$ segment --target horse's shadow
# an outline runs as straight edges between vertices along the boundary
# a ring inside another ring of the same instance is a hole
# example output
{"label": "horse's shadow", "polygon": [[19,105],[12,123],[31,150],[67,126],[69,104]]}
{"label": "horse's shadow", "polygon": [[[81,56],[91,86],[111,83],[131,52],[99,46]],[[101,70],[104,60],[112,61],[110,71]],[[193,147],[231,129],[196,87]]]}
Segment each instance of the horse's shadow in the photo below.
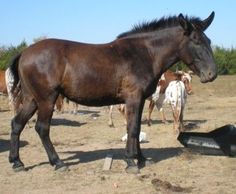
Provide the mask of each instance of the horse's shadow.
{"label": "horse's shadow", "polygon": [[[121,148],[116,148],[114,149],[110,149],[98,150],[83,152],[85,151],[76,151],[60,152],[65,154],[69,154],[71,155],[67,157],[62,160],[69,166],[77,165],[80,163],[86,163],[98,160],[103,159],[108,155],[106,154],[112,154],[113,156],[113,160],[124,160],[124,152],[125,150]],[[154,163],[155,163],[180,155],[183,151],[181,147],[171,147],[169,148],[148,148],[142,149],[143,153],[147,158],[151,158]],[[33,169],[34,167],[46,164],[50,164],[47,162],[43,162],[26,168],[29,169]]]}
{"label": "horse's shadow", "polygon": [[[206,120],[202,119],[204,120],[184,120],[184,127],[186,131],[189,131],[195,129],[200,128],[200,124],[202,124],[208,121]],[[151,125],[162,124],[166,124],[170,123],[169,124],[173,123],[173,120],[167,120],[166,123],[164,123],[160,120],[151,120]],[[147,120],[143,120],[142,123],[143,124],[147,124]]]}
{"label": "horse's shadow", "polygon": [[7,109],[0,109],[0,112],[9,112],[11,110]]}
{"label": "horse's shadow", "polygon": [[191,131],[191,130],[200,128],[200,125],[208,121],[206,120],[184,120],[185,125],[184,126],[185,131]]}
{"label": "horse's shadow", "polygon": [[[107,154],[112,154],[114,160],[123,160],[124,158],[124,152],[125,150],[121,148],[117,149],[111,149],[97,150],[85,152],[81,151],[75,151],[63,152],[66,154],[72,154],[72,156],[67,157],[69,158],[64,159],[65,162],[66,160],[68,165],[71,165],[79,163],[85,163],[105,158]],[[176,147],[178,148],[150,148],[142,149],[144,155],[148,158],[152,158],[153,162],[157,162],[171,158],[176,156],[182,153],[182,148],[180,147]],[[74,160],[79,160],[77,163],[69,162]]]}
{"label": "horse's shadow", "polygon": [[[161,124],[165,124],[165,123],[160,120],[155,119],[157,120],[155,120],[151,119],[151,125]],[[145,120],[142,120],[142,124],[143,124],[146,125],[144,124],[148,125],[148,123],[147,119],[143,119]],[[173,123],[173,121],[171,120],[166,120],[166,125],[168,123]]]}
{"label": "horse's shadow", "polygon": [[87,123],[86,122],[80,123],[82,122],[74,121],[66,119],[62,118],[64,119],[58,118],[53,118],[51,121],[51,125],[54,126],[62,125],[69,126],[78,127],[83,125]]}
{"label": "horse's shadow", "polygon": [[85,115],[90,114],[94,115],[92,114],[99,116],[100,116],[99,112],[100,114],[100,111],[88,110],[78,110],[78,114]]}
{"label": "horse's shadow", "polygon": [[[10,150],[10,141],[8,140],[0,139],[0,153],[3,152]],[[23,147],[29,144],[27,141],[20,141],[20,147]]]}

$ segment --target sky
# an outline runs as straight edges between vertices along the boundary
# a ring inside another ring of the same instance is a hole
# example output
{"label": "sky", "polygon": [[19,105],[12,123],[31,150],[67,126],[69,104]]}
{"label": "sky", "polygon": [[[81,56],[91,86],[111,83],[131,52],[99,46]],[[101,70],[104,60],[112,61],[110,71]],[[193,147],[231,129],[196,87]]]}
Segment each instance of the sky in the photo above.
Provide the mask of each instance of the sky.
{"label": "sky", "polygon": [[0,46],[15,46],[19,44],[24,40],[30,45],[35,38],[44,37],[66,39],[82,42],[91,43],[106,43],[115,39],[120,33],[130,30],[133,25],[140,23],[144,21],[149,21],[160,18],[164,16],[170,16],[182,14],[190,16],[195,16],[204,19],[208,17],[212,11],[215,11],[215,18],[210,26],[205,33],[211,40],[213,45],[221,46],[227,48],[236,48],[236,0],[144,0],[35,0],[0,0],[0,22],[1,26],[0,35]]}

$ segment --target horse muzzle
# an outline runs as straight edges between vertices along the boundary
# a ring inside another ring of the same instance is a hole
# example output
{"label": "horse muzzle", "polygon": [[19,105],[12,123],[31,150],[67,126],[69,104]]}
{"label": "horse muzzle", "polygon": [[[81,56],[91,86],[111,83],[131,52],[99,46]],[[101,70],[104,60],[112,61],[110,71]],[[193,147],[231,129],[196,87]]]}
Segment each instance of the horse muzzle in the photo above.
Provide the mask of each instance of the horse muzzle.
{"label": "horse muzzle", "polygon": [[211,82],[216,79],[217,75],[217,71],[207,71],[205,72],[201,72],[200,77],[200,81],[203,83]]}

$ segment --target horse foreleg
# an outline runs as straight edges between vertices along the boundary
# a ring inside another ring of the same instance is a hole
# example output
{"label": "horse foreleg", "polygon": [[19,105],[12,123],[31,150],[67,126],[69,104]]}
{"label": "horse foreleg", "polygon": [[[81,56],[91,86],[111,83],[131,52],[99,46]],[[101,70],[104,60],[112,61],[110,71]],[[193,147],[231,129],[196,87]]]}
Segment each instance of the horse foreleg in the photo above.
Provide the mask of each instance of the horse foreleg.
{"label": "horse foreleg", "polygon": [[180,124],[179,128],[179,132],[180,132],[184,130],[183,118],[184,106],[182,106],[180,111],[179,120]]}
{"label": "horse foreleg", "polygon": [[50,126],[51,118],[52,118],[54,103],[44,102],[39,104],[38,115],[37,121],[35,127],[36,130],[39,135],[43,145],[47,153],[49,160],[50,163],[53,167],[55,164],[55,170],[61,169],[62,170],[66,170],[67,168],[67,166],[60,160],[58,155],[56,152],[49,136]]}
{"label": "horse foreleg", "polygon": [[141,164],[144,160],[145,162],[145,157],[142,155],[140,146],[139,139],[141,124],[141,117],[144,104],[144,100],[142,100],[138,101],[137,98],[131,98],[133,99],[127,102],[126,101],[127,115],[127,125],[128,137],[126,147],[126,153],[125,153],[127,164],[126,172],[131,173],[138,173],[139,171],[138,166],[134,161],[134,159],[138,159],[138,164]]}
{"label": "horse foreleg", "polygon": [[19,151],[20,139],[20,135],[24,128],[26,124],[33,115],[35,112],[37,107],[34,101],[26,99],[22,107],[18,111],[16,115],[12,120],[11,125],[12,129],[10,141],[10,145],[9,162],[12,163],[13,163],[13,169],[16,171],[24,170],[24,165],[22,161],[20,160]]}
{"label": "horse foreleg", "polygon": [[163,108],[160,109],[161,119],[163,123],[167,123],[167,120],[165,115],[164,110]]}
{"label": "horse foreleg", "polygon": [[176,106],[172,106],[172,110],[174,121],[173,127],[176,133],[180,132],[179,131],[179,125],[180,127],[179,122],[179,116],[180,116],[178,108]]}

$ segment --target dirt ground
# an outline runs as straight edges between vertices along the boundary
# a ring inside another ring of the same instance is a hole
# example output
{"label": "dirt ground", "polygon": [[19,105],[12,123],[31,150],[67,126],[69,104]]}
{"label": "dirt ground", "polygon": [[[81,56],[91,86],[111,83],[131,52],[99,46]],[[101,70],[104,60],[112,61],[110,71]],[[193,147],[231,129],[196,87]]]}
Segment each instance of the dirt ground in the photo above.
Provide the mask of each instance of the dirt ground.
{"label": "dirt ground", "polygon": [[[144,108],[142,129],[147,135],[148,142],[141,144],[144,155],[154,161],[152,165],[141,169],[139,175],[127,174],[125,170],[126,164],[123,159],[125,143],[120,140],[125,133],[126,129],[121,115],[115,109],[114,116],[114,128],[108,127],[108,114],[106,106],[100,108],[80,106],[78,115],[72,115],[68,113],[59,114],[54,112],[51,128],[51,138],[59,155],[63,161],[69,165],[69,170],[65,172],[56,172],[48,162],[48,158],[39,138],[34,129],[34,117],[24,130],[21,136],[20,156],[28,171],[15,173],[8,161],[9,145],[10,121],[12,114],[9,110],[6,97],[0,97],[0,194],[36,194],[53,193],[58,194],[62,193],[75,194],[112,194],[125,193],[130,194],[137,193],[141,194],[168,193],[210,193],[214,194],[235,193],[236,183],[236,159],[224,156],[206,156],[186,151],[178,141],[177,136],[173,129],[172,116],[168,105],[165,110],[169,123],[165,124],[160,123],[160,117],[156,109],[152,115],[153,123],[151,127],[146,126],[145,120],[148,108]],[[213,83],[201,84],[198,78],[194,76],[193,83],[194,94],[188,97],[184,117],[186,129],[196,132],[207,132],[226,124],[236,124],[236,76],[219,76]],[[111,170],[107,171],[102,170],[106,154],[113,154],[113,161]]]}

